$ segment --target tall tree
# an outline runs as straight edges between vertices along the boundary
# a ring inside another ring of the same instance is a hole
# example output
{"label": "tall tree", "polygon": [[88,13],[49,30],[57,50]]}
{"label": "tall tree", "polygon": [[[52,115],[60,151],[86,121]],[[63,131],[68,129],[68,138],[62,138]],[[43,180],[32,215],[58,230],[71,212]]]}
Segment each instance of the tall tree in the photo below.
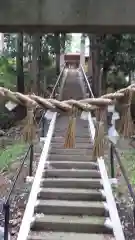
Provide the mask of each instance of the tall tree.
{"label": "tall tree", "polygon": [[17,79],[17,91],[23,93],[24,93],[25,90],[24,85],[24,79],[23,64],[23,33],[19,33],[17,37],[17,48],[16,63]]}
{"label": "tall tree", "polygon": [[56,58],[56,71],[57,77],[60,73],[60,33],[55,33],[55,52],[56,56],[55,54]]}
{"label": "tall tree", "polygon": [[101,85],[100,70],[101,68],[99,58],[100,60],[100,45],[98,36],[97,36],[93,34],[90,36],[91,46],[91,51],[92,67],[92,89],[95,97],[97,97],[101,95]]}

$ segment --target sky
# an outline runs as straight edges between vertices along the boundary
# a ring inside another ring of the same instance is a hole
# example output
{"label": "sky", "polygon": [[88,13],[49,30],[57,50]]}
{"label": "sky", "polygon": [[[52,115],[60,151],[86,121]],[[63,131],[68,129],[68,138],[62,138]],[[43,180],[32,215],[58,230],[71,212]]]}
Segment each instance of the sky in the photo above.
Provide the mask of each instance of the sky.
{"label": "sky", "polygon": [[[72,33],[72,44],[71,51],[75,53],[78,52],[80,52],[80,47],[81,33]],[[89,54],[89,42],[88,38],[86,38],[85,49],[85,54]]]}

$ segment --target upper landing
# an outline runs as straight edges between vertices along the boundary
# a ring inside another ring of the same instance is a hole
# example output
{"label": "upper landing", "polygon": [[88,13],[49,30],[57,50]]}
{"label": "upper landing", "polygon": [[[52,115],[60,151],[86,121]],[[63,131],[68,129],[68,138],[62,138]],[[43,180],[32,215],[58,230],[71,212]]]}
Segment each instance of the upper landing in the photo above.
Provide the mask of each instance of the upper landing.
{"label": "upper landing", "polygon": [[[128,32],[135,31],[135,0],[5,0],[0,3],[0,32],[12,31],[11,32],[23,30],[24,31],[37,30],[47,32],[61,31],[72,32],[112,32]],[[33,28],[37,27],[37,29]]]}

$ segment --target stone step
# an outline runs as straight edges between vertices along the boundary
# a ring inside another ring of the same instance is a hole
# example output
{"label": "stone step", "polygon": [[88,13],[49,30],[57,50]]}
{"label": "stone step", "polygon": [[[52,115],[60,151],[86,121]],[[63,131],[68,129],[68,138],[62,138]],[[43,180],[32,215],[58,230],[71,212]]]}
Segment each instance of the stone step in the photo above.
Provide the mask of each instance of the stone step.
{"label": "stone step", "polygon": [[89,189],[83,189],[65,188],[40,188],[39,194],[38,195],[38,199],[52,199],[65,200],[69,200],[76,201],[74,200],[87,201],[104,201],[105,199],[104,194],[103,196],[103,191],[99,190]]}
{"label": "stone step", "polygon": [[[75,131],[77,133],[81,133],[82,129],[84,131],[82,132],[88,135],[86,136],[89,136],[89,132],[88,127],[76,126]],[[66,134],[67,129],[68,125],[67,127],[68,123],[66,126],[64,123],[63,127],[61,124],[61,128],[59,127],[58,129],[56,126],[55,130],[55,134],[56,133],[63,132],[61,133],[65,132]]]}
{"label": "stone step", "polygon": [[[84,131],[83,129],[75,133],[75,139],[78,138],[82,137],[83,138],[88,138],[88,136],[90,140],[89,133],[88,131]],[[53,135],[53,137],[63,137],[65,142],[66,133],[67,135],[67,130],[62,130],[58,132],[55,132]]]}
{"label": "stone step", "polygon": [[41,187],[52,188],[75,188],[80,189],[78,188],[91,189],[102,189],[103,187],[100,179],[81,179],[77,178],[79,179],[71,178],[42,178],[41,183]]}
{"label": "stone step", "polygon": [[37,200],[35,208],[35,213],[51,214],[51,215],[53,214],[58,215],[56,214],[63,215],[80,215],[99,216],[107,216],[108,211],[106,210],[106,206],[105,202],[91,201],[92,202],[84,201],[86,202],[81,201],[77,201],[59,200],[54,199],[56,200],[48,199],[50,200]]}
{"label": "stone step", "polygon": [[48,159],[51,161],[62,161],[60,160],[65,161],[79,161],[84,162],[88,161],[89,162],[93,160],[91,155],[87,155],[81,156],[83,155],[77,155],[77,154],[73,156],[72,155],[64,154],[52,154],[48,156]]}
{"label": "stone step", "polygon": [[101,178],[101,176],[100,171],[92,169],[87,170],[83,169],[85,170],[79,169],[45,169],[44,174],[43,172],[43,177],[51,178],[55,177],[53,178]]}
{"label": "stone step", "polygon": [[[72,148],[77,150],[80,149],[92,149],[92,144],[90,143],[76,143],[74,148]],[[55,148],[60,149],[64,149],[64,142],[59,142],[57,143],[51,143],[51,148],[53,149],[57,149]]]}
{"label": "stone step", "polygon": [[[91,143],[90,137],[89,136],[85,137],[80,137],[82,136],[77,137],[76,135],[76,143]],[[65,139],[65,136],[53,136],[52,139],[52,141],[50,142],[55,143],[64,143]]]}
{"label": "stone step", "polygon": [[49,166],[54,167],[52,168],[63,169],[73,169],[71,168],[80,169],[98,169],[98,164],[95,162],[89,162],[85,161],[87,162],[81,161],[83,162],[79,161],[49,161]]}
{"label": "stone step", "polygon": [[31,232],[28,238],[28,240],[83,240],[81,239],[86,240],[115,240],[113,236],[112,238],[112,235],[106,234],[96,234],[80,233],[76,233],[70,232],[72,233],[60,232]]}
{"label": "stone step", "polygon": [[108,233],[112,234],[112,229],[108,228],[106,222],[106,218],[104,217],[95,217],[85,216],[81,216],[53,215],[49,215],[37,214],[33,219],[32,225],[31,226],[31,230],[38,231],[51,231],[51,232],[55,231],[59,232],[61,231],[66,232],[85,233]]}
{"label": "stone step", "polygon": [[[66,118],[63,124],[61,121],[61,124],[57,125],[56,124],[56,129],[55,127],[56,131],[60,131],[62,129],[67,129],[68,120],[68,118],[66,122]],[[88,125],[88,121],[86,121],[87,124],[83,124],[83,123],[82,121],[79,125],[78,121],[76,121],[76,128],[77,130],[84,129],[88,130]]]}
{"label": "stone step", "polygon": [[51,148],[50,150],[50,154],[56,154],[54,155],[58,154],[61,155],[59,154],[72,155],[80,155],[84,156],[87,155],[91,155],[92,151],[92,149],[68,149],[64,148],[60,149]]}
{"label": "stone step", "polygon": [[[83,138],[90,139],[89,134],[89,132],[84,132],[84,134],[82,129],[80,132],[76,132],[75,138],[78,139],[78,138],[82,138],[83,141]],[[53,137],[57,138],[55,137],[63,137],[64,141],[65,139],[66,133],[66,129],[65,131],[61,131],[57,132],[56,131],[53,135]]]}

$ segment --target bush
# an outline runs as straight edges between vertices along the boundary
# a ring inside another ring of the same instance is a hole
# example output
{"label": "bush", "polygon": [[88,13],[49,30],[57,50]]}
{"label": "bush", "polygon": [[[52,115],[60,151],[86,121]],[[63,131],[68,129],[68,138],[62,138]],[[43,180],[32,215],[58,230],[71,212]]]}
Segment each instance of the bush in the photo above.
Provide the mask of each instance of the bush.
{"label": "bush", "polygon": [[121,89],[122,88],[127,87],[128,83],[126,80],[124,73],[120,71],[116,71],[115,69],[111,70],[110,70],[107,75],[107,87],[111,87],[115,90]]}

